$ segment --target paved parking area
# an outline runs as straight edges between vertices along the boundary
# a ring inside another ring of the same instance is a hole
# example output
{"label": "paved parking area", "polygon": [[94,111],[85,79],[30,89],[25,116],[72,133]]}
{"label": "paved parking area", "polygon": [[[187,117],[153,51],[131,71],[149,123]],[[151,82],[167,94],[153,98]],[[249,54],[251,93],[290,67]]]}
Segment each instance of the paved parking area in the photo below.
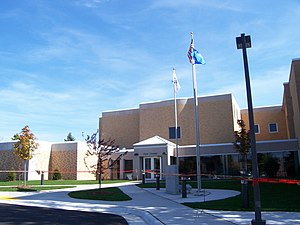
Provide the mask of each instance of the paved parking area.
{"label": "paved parking area", "polygon": [[127,221],[122,217],[118,215],[113,214],[101,213],[88,212],[69,210],[58,209],[38,207],[28,206],[24,206],[8,204],[0,204],[0,224],[3,225],[100,225],[98,224],[107,225],[128,225]]}

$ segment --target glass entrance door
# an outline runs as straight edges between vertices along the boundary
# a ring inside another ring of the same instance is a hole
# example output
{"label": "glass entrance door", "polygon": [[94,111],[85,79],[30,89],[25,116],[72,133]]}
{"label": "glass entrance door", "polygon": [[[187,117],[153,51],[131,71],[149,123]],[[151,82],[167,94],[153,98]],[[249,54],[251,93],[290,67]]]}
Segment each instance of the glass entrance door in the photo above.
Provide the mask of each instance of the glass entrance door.
{"label": "glass entrance door", "polygon": [[143,167],[145,171],[145,179],[150,180],[154,180],[155,178],[155,173],[161,173],[161,158],[159,157],[145,157],[144,160],[144,165]]}

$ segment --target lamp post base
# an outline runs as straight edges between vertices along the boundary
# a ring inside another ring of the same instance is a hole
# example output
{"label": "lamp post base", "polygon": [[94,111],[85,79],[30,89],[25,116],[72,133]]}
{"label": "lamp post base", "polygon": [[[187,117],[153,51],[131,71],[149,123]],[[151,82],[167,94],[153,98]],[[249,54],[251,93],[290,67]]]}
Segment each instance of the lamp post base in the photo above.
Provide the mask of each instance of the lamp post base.
{"label": "lamp post base", "polygon": [[251,221],[251,225],[266,225],[266,221],[264,220],[262,220],[258,221],[254,219]]}

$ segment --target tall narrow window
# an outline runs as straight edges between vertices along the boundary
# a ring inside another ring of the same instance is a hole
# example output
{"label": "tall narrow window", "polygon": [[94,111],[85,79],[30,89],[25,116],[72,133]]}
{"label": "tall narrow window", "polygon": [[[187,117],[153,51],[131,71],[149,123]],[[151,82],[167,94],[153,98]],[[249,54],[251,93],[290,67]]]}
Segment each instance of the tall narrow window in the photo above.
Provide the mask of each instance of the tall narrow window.
{"label": "tall narrow window", "polygon": [[268,127],[269,125],[269,131],[270,133],[274,133],[278,132],[278,127],[277,123],[269,123]]}
{"label": "tall narrow window", "polygon": [[260,134],[260,129],[259,124],[255,124],[254,127],[255,134]]}
{"label": "tall narrow window", "polygon": [[[176,139],[176,134],[175,136],[176,133],[175,132],[176,128],[174,127],[169,127],[169,139]],[[180,127],[177,127],[177,137],[178,139],[181,138],[181,134]]]}
{"label": "tall narrow window", "polygon": [[133,160],[124,160],[124,170],[127,172],[132,172],[133,168]]}

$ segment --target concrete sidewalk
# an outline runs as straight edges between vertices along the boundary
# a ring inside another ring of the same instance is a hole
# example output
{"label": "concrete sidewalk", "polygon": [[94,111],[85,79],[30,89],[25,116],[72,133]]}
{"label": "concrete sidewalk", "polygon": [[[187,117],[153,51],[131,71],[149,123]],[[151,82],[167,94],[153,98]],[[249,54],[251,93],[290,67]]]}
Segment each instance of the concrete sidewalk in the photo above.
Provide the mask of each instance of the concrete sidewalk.
{"label": "concrete sidewalk", "polygon": [[[122,216],[127,220],[130,225],[155,224],[163,224],[178,225],[188,224],[231,225],[229,224],[249,225],[251,221],[254,217],[254,213],[250,212],[233,212],[223,211],[195,210],[178,203],[181,202],[194,202],[205,201],[233,196],[239,193],[234,191],[214,190],[206,190],[208,195],[202,196],[196,196],[192,194],[188,194],[187,198],[182,199],[181,195],[170,195],[166,193],[164,189],[159,190],[151,189],[143,189],[136,187],[134,181],[129,183],[124,183],[105,185],[102,187],[114,186],[118,186],[123,192],[132,197],[132,201],[114,202],[72,199],[68,196],[68,192],[76,190],[93,189],[99,187],[96,185],[81,185],[75,188],[66,189],[51,191],[44,191],[37,193],[3,192],[0,192],[0,202],[4,203],[55,208],[73,210],[77,210],[93,212],[104,212],[117,214]],[[290,224],[300,225],[300,213],[269,212],[263,213],[263,218],[267,220],[267,224],[287,225]]]}

